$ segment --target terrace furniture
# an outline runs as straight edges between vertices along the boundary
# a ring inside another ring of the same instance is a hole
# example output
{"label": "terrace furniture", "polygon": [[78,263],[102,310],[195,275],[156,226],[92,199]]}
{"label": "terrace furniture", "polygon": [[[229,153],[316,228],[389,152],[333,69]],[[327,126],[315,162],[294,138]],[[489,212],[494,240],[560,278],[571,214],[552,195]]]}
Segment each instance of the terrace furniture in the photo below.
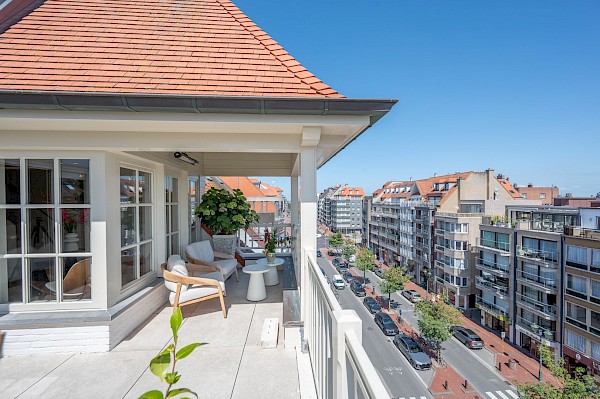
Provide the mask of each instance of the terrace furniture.
{"label": "terrace furniture", "polygon": [[279,284],[279,280],[277,271],[277,267],[284,264],[284,260],[280,258],[275,258],[274,263],[268,263],[268,261],[265,257],[257,260],[257,264],[263,265],[268,267],[268,272],[264,275],[265,285],[268,286],[274,286]]}
{"label": "terrace furniture", "polygon": [[263,276],[263,274],[267,273],[269,270],[266,266],[258,264],[253,264],[243,268],[242,271],[250,275],[247,294],[247,300],[252,301],[262,301],[267,297],[266,293],[265,282]]}
{"label": "terrace furniture", "polygon": [[177,259],[172,256],[167,263],[162,264],[163,275],[166,288],[170,291],[169,300],[174,309],[178,307],[213,299],[219,298],[224,318],[226,318],[227,314],[224,302],[224,282],[209,278],[201,277],[194,277],[190,276],[185,262],[182,258]]}
{"label": "terrace furniture", "polygon": [[204,240],[187,245],[185,251],[186,258],[188,262],[202,267],[204,272],[220,272],[224,281],[234,273],[235,273],[237,282],[239,279],[237,269],[237,261],[234,256],[214,251],[209,240]]}

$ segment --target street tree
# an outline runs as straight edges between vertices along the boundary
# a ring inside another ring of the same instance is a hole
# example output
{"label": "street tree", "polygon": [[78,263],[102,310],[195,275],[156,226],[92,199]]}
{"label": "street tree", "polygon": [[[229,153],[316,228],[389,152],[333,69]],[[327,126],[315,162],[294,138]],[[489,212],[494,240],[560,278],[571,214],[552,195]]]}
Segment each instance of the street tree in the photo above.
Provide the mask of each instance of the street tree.
{"label": "street tree", "polygon": [[540,349],[542,357],[542,363],[549,369],[551,373],[557,380],[557,385],[550,381],[520,384],[517,384],[521,399],[600,399],[600,394],[597,388],[594,377],[585,374],[585,369],[581,367],[576,368],[575,373],[572,375],[566,370],[564,358],[560,357],[555,361],[555,353],[545,345],[540,345]]}
{"label": "street tree", "polygon": [[415,313],[419,316],[418,325],[421,335],[425,338],[434,343],[436,349],[438,353],[438,360],[441,359],[441,344],[445,341],[449,339],[451,335],[450,330],[451,326],[461,324],[461,312],[453,306],[449,305],[442,301],[435,301],[425,300],[415,303]]}
{"label": "street tree", "polygon": [[341,233],[337,231],[337,233],[332,234],[328,239],[329,246],[335,248],[339,248],[344,244],[344,240]]}
{"label": "street tree", "polygon": [[345,242],[342,248],[342,253],[346,260],[350,261],[351,256],[356,254],[356,247],[353,243],[349,242]]}
{"label": "street tree", "polygon": [[367,248],[360,248],[357,253],[356,258],[356,266],[359,270],[363,272],[363,281],[366,281],[366,271],[371,269],[375,259],[375,255]]}
{"label": "street tree", "polygon": [[382,279],[379,284],[380,289],[383,293],[388,295],[388,304],[390,303],[391,297],[391,293],[404,289],[405,284],[410,281],[410,277],[406,275],[406,269],[403,267],[395,267],[384,270]]}

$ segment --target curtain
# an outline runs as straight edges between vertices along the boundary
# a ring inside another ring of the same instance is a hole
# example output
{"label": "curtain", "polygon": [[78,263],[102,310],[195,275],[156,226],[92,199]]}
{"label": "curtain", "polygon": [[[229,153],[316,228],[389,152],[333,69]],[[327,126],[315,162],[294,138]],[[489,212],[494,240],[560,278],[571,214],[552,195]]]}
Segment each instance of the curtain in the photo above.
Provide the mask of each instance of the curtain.
{"label": "curtain", "polygon": [[591,295],[597,298],[600,298],[600,281],[591,279]]}
{"label": "curtain", "polygon": [[525,274],[526,272],[525,277],[529,279],[535,279],[538,275],[538,268],[536,265],[525,263],[523,263],[523,271]]}
{"label": "curtain", "polygon": [[587,352],[586,351],[586,339],[583,337],[569,330],[564,330],[566,331],[566,335],[565,344],[570,347],[574,349],[583,353]]}
{"label": "curtain", "polygon": [[592,265],[595,266],[600,266],[600,250],[592,250]]}
{"label": "curtain", "polygon": [[553,241],[540,240],[540,250],[544,252],[543,256],[547,259],[550,259],[556,261],[557,259],[557,243]]}
{"label": "curtain", "polygon": [[523,247],[527,249],[532,249],[537,251],[538,249],[538,240],[536,239],[525,237],[524,236],[522,243],[523,243]]}
{"label": "curtain", "polygon": [[569,245],[567,248],[567,260],[570,261],[580,264],[585,265],[587,265],[587,250],[586,248]]}
{"label": "curtain", "polygon": [[591,341],[591,357],[596,361],[600,361],[600,344],[593,341]]}
{"label": "curtain", "polygon": [[503,234],[499,233],[498,232],[497,237],[498,248],[502,250],[507,251],[509,250],[509,235],[507,234]]}
{"label": "curtain", "polygon": [[540,271],[541,282],[547,285],[554,287],[556,286],[556,271],[551,269],[541,268]]}
{"label": "curtain", "polygon": [[567,277],[567,288],[571,289],[578,292],[586,294],[587,292],[587,279],[579,276],[576,276],[568,274]]}

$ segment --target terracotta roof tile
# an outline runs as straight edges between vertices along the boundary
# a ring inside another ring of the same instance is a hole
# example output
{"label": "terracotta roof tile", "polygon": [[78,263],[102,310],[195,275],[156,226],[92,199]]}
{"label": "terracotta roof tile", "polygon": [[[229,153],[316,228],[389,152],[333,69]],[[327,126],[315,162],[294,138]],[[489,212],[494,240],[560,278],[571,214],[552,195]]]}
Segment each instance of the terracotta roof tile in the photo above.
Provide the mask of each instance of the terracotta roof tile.
{"label": "terracotta roof tile", "polygon": [[126,3],[119,0],[48,0],[0,35],[0,90],[35,90],[100,92],[145,93],[173,92],[178,94],[259,96],[264,95],[316,97],[343,97],[308,71],[272,38],[257,26],[229,0],[132,0]]}

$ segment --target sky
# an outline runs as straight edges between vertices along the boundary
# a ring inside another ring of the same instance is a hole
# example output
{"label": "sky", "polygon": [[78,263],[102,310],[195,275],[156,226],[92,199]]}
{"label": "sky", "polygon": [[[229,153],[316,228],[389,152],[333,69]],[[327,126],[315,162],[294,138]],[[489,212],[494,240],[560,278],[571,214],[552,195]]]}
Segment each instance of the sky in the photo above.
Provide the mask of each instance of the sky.
{"label": "sky", "polygon": [[[307,0],[297,1],[233,0],[235,4],[312,73],[345,96],[352,98],[398,99],[392,111],[326,164],[318,170],[318,192],[337,183],[362,187],[369,194],[389,180],[416,179],[460,171],[493,169],[519,185],[558,186],[562,195],[588,196],[600,192],[600,12],[600,0],[479,1],[437,0],[402,1]],[[278,184],[289,194],[289,179],[264,178],[265,182]]]}

